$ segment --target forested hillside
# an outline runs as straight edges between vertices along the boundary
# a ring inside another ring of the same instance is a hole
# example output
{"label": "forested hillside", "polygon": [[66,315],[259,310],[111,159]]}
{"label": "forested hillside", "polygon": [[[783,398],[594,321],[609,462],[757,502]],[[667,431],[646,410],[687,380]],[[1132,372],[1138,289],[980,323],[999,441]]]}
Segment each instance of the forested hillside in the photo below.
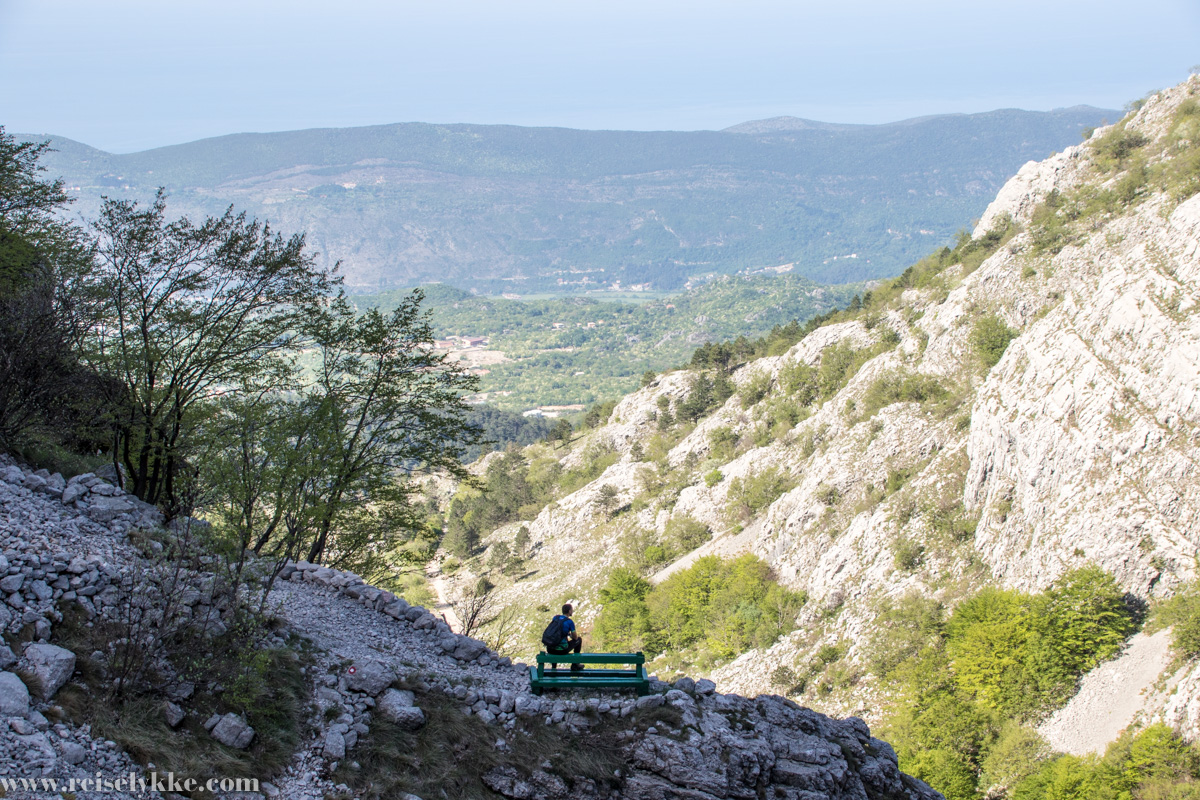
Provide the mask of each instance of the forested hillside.
{"label": "forested hillside", "polygon": [[412,123],[361,128],[227,136],[131,154],[110,154],[58,137],[44,161],[54,175],[63,175],[78,212],[94,218],[101,196],[150,198],[157,187],[166,187],[174,209],[191,215],[218,214],[231,203],[286,230],[303,231],[325,267],[341,259],[349,286],[370,290],[441,280],[485,293],[556,291],[575,293],[602,286],[648,284],[658,290],[683,288],[690,276],[793,264],[796,274],[824,283],[842,283],[893,275],[979,216],[992,195],[1022,164],[1078,142],[1082,131],[1119,116],[1114,112],[1082,107],[1051,112],[997,111],[983,114],[931,117],[884,125],[741,126],[726,132],[631,132]]}

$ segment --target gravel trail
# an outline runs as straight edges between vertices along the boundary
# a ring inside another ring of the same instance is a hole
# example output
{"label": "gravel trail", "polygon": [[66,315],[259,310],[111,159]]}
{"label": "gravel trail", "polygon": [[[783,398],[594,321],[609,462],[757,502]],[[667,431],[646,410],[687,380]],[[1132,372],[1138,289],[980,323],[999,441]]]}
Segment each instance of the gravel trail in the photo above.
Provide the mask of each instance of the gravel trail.
{"label": "gravel trail", "polygon": [[1124,652],[1116,658],[1092,670],[1084,679],[1076,696],[1039,728],[1039,732],[1055,750],[1080,756],[1100,752],[1146,709],[1151,699],[1151,688],[1170,665],[1170,633],[1168,629],[1149,635],[1139,633],[1131,638]]}

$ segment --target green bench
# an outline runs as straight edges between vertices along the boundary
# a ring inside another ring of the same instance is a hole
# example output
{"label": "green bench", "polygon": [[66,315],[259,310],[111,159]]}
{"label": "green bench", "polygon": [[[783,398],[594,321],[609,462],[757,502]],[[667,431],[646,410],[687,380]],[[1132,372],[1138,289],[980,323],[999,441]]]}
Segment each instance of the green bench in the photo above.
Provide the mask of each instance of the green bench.
{"label": "green bench", "polygon": [[[639,697],[649,695],[649,680],[644,664],[645,658],[642,652],[632,653],[588,653],[559,655],[544,653],[538,653],[536,666],[530,666],[531,692],[536,695],[542,695],[543,690],[559,688],[634,689]],[[626,668],[618,669],[603,668],[575,670],[569,669],[572,664],[595,665],[618,665]],[[561,668],[549,669],[548,664],[557,664]]]}

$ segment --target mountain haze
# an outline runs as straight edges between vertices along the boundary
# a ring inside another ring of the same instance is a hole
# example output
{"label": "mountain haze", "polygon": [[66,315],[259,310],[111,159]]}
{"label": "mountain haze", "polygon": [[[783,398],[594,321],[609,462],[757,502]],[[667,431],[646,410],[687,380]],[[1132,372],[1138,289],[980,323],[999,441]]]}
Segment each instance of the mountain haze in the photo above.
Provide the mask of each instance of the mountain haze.
{"label": "mountain haze", "polygon": [[850,282],[895,274],[978,216],[991,196],[1022,164],[1078,142],[1081,131],[1118,115],[1110,110],[1077,107],[1049,112],[1008,111],[929,117],[882,125],[838,125],[785,118],[746,123],[724,131],[640,132],[417,123],[226,136],[130,154],[110,154],[61,137],[49,137],[57,151],[43,160],[51,174],[62,174],[77,200],[74,211],[93,218],[102,195],[149,198],[158,186],[166,187],[174,214],[218,213],[232,204],[289,231],[303,231],[328,262],[342,260],[348,284],[366,290],[441,280],[487,293],[584,290],[619,282],[678,289],[692,276],[789,265],[800,275],[821,282]]}

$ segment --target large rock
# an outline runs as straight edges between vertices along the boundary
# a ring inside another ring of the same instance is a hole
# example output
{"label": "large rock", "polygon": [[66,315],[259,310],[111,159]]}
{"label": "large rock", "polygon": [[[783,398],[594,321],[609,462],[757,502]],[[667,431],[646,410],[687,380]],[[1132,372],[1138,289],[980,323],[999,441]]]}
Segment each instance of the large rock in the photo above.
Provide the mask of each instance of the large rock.
{"label": "large rock", "polygon": [[51,699],[71,677],[75,668],[76,658],[72,652],[56,645],[46,644],[32,644],[25,649],[24,654],[40,684],[41,697],[46,700]]}
{"label": "large rock", "polygon": [[344,758],[346,754],[346,743],[344,735],[338,731],[330,730],[326,735],[323,744],[323,753],[328,758],[338,760]]}
{"label": "large rock", "polygon": [[346,687],[351,690],[364,693],[372,697],[377,696],[396,679],[396,674],[390,666],[379,661],[367,661],[354,664],[346,674]]}
{"label": "large rock", "polygon": [[453,656],[458,659],[465,661],[469,661],[473,660],[482,654],[487,650],[486,644],[470,637],[460,635],[458,645],[453,652]]}
{"label": "large rock", "polygon": [[120,516],[134,511],[134,505],[126,499],[119,497],[105,497],[92,495],[89,499],[89,504],[86,512],[89,518],[98,523],[107,524]]}
{"label": "large rock", "polygon": [[88,494],[87,485],[80,483],[72,483],[65,488],[61,497],[62,504],[69,505]]}
{"label": "large rock", "polygon": [[28,689],[18,676],[10,672],[0,672],[0,717],[24,717],[29,713],[30,705],[30,697]]}
{"label": "large rock", "polygon": [[425,724],[425,716],[422,710],[415,706],[415,697],[411,691],[405,690],[388,689],[377,701],[376,711],[384,718],[408,730],[417,730]]}
{"label": "large rock", "polygon": [[222,744],[235,749],[243,750],[247,748],[253,740],[255,733],[254,729],[241,717],[233,713],[226,713],[211,730],[212,737]]}
{"label": "large rock", "polygon": [[7,670],[17,663],[17,659],[8,646],[0,642],[0,670]]}

